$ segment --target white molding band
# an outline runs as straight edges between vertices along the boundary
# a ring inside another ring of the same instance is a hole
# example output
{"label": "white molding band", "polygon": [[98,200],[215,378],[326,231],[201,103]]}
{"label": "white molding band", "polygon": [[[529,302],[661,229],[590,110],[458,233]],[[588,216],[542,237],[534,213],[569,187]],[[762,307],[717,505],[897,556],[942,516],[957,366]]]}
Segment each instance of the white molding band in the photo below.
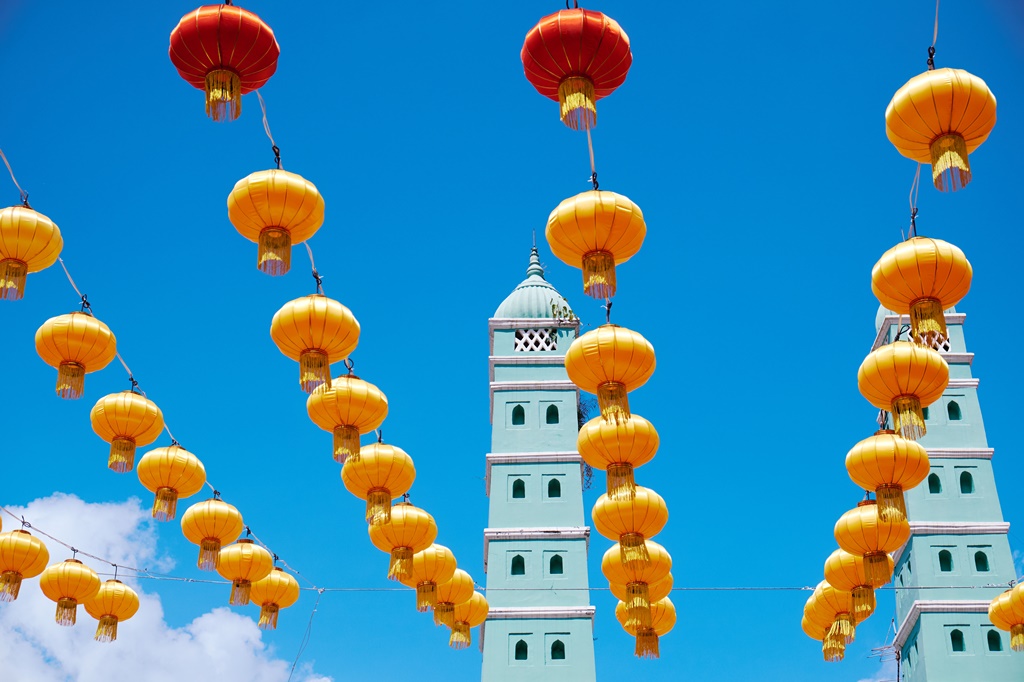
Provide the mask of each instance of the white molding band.
{"label": "white molding band", "polygon": [[992,460],[994,453],[994,448],[930,448],[926,450],[930,459],[977,459]]}
{"label": "white molding band", "polygon": [[909,635],[913,630],[921,614],[926,613],[988,613],[990,601],[978,600],[914,600],[909,612],[900,625],[894,639],[894,645],[897,650],[902,650]]}
{"label": "white molding band", "polygon": [[580,526],[576,527],[543,527],[521,528],[484,528],[484,546],[483,551],[484,571],[487,572],[489,544],[492,540],[504,541],[513,540],[525,540],[529,541],[546,540],[585,540],[587,544],[587,549],[589,553],[590,526]]}
{"label": "white molding band", "polygon": [[[873,351],[880,347],[887,338],[890,328],[895,325],[900,324],[902,319],[907,321],[904,323],[909,323],[909,315],[900,316],[894,315],[887,315],[883,319],[871,349]],[[947,325],[963,325],[967,314],[961,313],[947,314],[944,315]]]}
{"label": "white molding band", "polygon": [[591,606],[583,607],[490,607],[487,620],[512,620],[535,619],[579,619],[586,618],[593,621],[597,607]]}
{"label": "white molding band", "polygon": [[583,459],[577,452],[535,452],[533,453],[487,453],[486,458],[485,488],[488,496],[490,492],[492,465],[519,464],[540,464],[563,463],[578,464],[580,468],[581,480],[583,475]]}
{"label": "white molding band", "polygon": [[577,329],[581,326],[579,320],[568,320],[552,318],[489,318],[488,323],[489,329],[509,329],[546,328]]}
{"label": "white molding band", "polygon": [[975,355],[973,352],[959,353],[954,353],[941,353],[942,357],[946,360],[948,364],[962,364],[973,365],[973,360]]}
{"label": "white molding band", "polygon": [[544,390],[578,390],[576,385],[568,380],[542,380],[540,381],[518,382],[490,382],[491,391],[514,391],[519,390],[523,391]]}
{"label": "white molding band", "polygon": [[979,386],[979,378],[968,378],[966,379],[949,379],[947,389],[976,388]]}
{"label": "white molding band", "polygon": [[[936,535],[971,535],[1008,534],[1010,524],[1006,522],[973,523],[969,522],[910,522],[911,532],[911,539],[918,536],[922,537]],[[909,543],[909,541],[892,554],[894,564],[898,565]]]}

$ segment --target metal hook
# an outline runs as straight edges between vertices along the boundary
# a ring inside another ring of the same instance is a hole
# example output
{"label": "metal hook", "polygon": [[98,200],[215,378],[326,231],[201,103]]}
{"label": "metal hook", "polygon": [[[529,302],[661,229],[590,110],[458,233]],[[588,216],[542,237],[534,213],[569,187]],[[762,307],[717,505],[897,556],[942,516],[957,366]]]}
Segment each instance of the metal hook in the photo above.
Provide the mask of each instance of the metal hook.
{"label": "metal hook", "polygon": [[272,145],[272,149],[274,153],[275,157],[275,162],[279,170],[282,169],[280,151],[279,147],[276,145]]}
{"label": "metal hook", "polygon": [[928,57],[927,62],[928,70],[935,70],[934,56],[936,51],[934,46],[930,46],[928,49]]}
{"label": "metal hook", "polygon": [[354,362],[351,358],[347,358],[342,362],[348,371],[348,374],[351,375],[353,374]]}
{"label": "metal hook", "polygon": [[613,302],[610,299],[606,299],[606,303],[602,307],[606,312],[606,324],[610,324],[610,314]]}
{"label": "metal hook", "polygon": [[591,174],[590,180],[593,185],[593,190],[598,190],[599,188],[598,176],[596,170]]}
{"label": "metal hook", "polygon": [[375,430],[378,438],[377,440],[378,444],[382,444],[383,442],[382,428],[379,428]]}

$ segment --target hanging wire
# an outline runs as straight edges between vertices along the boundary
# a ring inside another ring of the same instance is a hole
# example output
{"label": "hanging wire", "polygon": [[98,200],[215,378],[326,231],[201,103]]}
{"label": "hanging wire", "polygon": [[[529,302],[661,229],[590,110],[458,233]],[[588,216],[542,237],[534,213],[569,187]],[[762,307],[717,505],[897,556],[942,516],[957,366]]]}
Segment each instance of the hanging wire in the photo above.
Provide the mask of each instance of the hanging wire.
{"label": "hanging wire", "polygon": [[323,279],[317,270],[315,265],[313,253],[307,241],[302,243],[305,247],[311,264],[312,275],[316,283],[316,290],[318,294],[323,295],[325,294],[322,284]]}
{"label": "hanging wire", "polygon": [[590,165],[592,173],[591,174],[590,180],[593,185],[593,190],[598,190],[599,186],[595,163],[593,144],[589,126],[586,130],[589,155]]}
{"label": "hanging wire", "polygon": [[28,200],[29,194],[20,185],[16,179],[14,172],[6,156],[0,148],[0,156],[8,170],[12,180],[17,189],[19,190],[21,201],[24,207],[32,209]]}
{"label": "hanging wire", "polygon": [[293,676],[300,659],[310,641],[313,622],[313,620],[317,612],[319,603],[325,590],[317,589],[318,594],[309,618],[303,638],[290,671],[289,673],[288,682],[290,682]]}
{"label": "hanging wire", "polygon": [[928,61],[927,59],[928,70],[935,70],[934,57],[935,53],[939,27],[939,8],[940,0],[936,0],[935,18],[934,23],[933,40],[930,47],[928,49]]}
{"label": "hanging wire", "polygon": [[267,116],[267,111],[265,102],[259,90],[255,90],[261,107],[263,126],[266,134],[272,144],[272,150],[275,156],[275,162],[278,169],[282,169],[280,150],[273,138],[270,128]]}
{"label": "hanging wire", "polygon": [[918,212],[917,204],[920,186],[921,166],[922,165],[919,161],[909,194],[910,214],[910,225],[907,237],[909,239],[917,236],[916,219]]}

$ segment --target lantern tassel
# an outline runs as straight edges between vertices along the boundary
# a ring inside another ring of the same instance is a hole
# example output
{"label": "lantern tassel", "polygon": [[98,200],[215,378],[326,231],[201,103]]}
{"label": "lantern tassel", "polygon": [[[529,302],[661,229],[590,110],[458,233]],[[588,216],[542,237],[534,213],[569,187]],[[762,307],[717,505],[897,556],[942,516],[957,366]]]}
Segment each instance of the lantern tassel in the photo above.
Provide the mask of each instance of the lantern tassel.
{"label": "lantern tassel", "polygon": [[416,588],[417,611],[424,612],[431,610],[436,603],[437,597],[436,591],[437,585],[434,581],[426,581],[419,583]]}
{"label": "lantern tassel", "polygon": [[15,571],[3,571],[0,575],[0,602],[12,602],[17,599],[22,581],[22,575]]}
{"label": "lantern tassel", "polygon": [[57,603],[56,613],[55,618],[58,625],[65,626],[72,626],[76,624],[76,619],[78,602],[73,598],[60,598]]}
{"label": "lantern tassel", "polygon": [[391,515],[391,504],[392,496],[390,491],[385,488],[371,489],[367,495],[366,518],[367,522],[376,526],[390,521]]}
{"label": "lantern tassel", "polygon": [[450,647],[456,649],[464,649],[470,646],[471,642],[471,631],[468,623],[464,621],[459,621],[454,623],[451,629],[451,634],[449,642]]}
{"label": "lantern tassel", "polygon": [[156,492],[152,513],[152,516],[159,521],[165,521],[174,520],[176,513],[176,506],[178,499],[178,494],[175,489],[168,487],[159,487]]}
{"label": "lantern tassel", "polygon": [[607,485],[609,498],[617,501],[622,500],[631,500],[635,499],[635,490],[636,490],[633,465],[628,463],[612,464],[607,467]]}
{"label": "lantern tassel", "polygon": [[212,571],[216,569],[219,563],[219,554],[221,547],[220,539],[210,538],[201,540],[199,557],[197,565],[200,570]]}
{"label": "lantern tassel", "polygon": [[239,606],[249,605],[250,597],[251,581],[242,579],[233,581],[229,600],[229,604]]}
{"label": "lantern tassel", "polygon": [[117,640],[117,632],[118,620],[116,616],[106,615],[99,618],[97,629],[93,639],[98,642],[111,642]]}
{"label": "lantern tassel", "polygon": [[836,616],[829,631],[828,635],[834,637],[841,637],[844,644],[849,644],[853,642],[855,638],[855,625],[849,613],[841,613]]}
{"label": "lantern tassel", "polygon": [[615,262],[612,253],[605,251],[595,251],[583,255],[582,266],[585,295],[601,300],[613,298],[616,292]]}
{"label": "lantern tassel", "polygon": [[436,626],[445,625],[451,627],[454,623],[453,618],[455,605],[451,602],[439,602],[434,605],[433,612],[433,619]]}
{"label": "lantern tassel", "polygon": [[876,607],[876,598],[874,588],[870,586],[860,586],[853,589],[852,594],[853,611],[856,621],[861,621],[871,615],[874,611]]}
{"label": "lantern tassel", "polygon": [[897,485],[887,485],[876,488],[877,507],[879,518],[884,521],[890,523],[901,523],[907,518],[907,514],[903,488]]}
{"label": "lantern tassel", "polygon": [[330,389],[330,364],[328,355],[321,350],[305,350],[300,355],[300,384],[303,392],[310,393],[323,384]]}
{"label": "lantern tassel", "polygon": [[1024,624],[1016,624],[1011,627],[1011,649],[1016,652],[1024,652]]}
{"label": "lantern tassel", "polygon": [[822,650],[825,662],[839,662],[843,660],[846,646],[841,637],[836,637],[826,634],[823,640]]}
{"label": "lantern tassel", "polygon": [[945,321],[945,317],[941,302],[935,299],[920,299],[910,306],[911,335],[915,343],[940,351],[948,338],[948,334]]}
{"label": "lantern tassel", "polygon": [[357,427],[348,425],[343,425],[335,427],[333,433],[334,460],[343,465],[348,457],[358,457],[360,450],[360,434]]}
{"label": "lantern tassel", "polygon": [[285,275],[290,270],[291,250],[291,236],[288,230],[275,227],[268,227],[261,230],[258,239],[258,247],[257,268],[262,272],[271,276],[278,276]]}
{"label": "lantern tassel", "polygon": [[411,577],[411,573],[413,552],[410,547],[397,547],[392,549],[388,574],[389,579],[397,581],[407,580]]}
{"label": "lantern tassel", "polygon": [[624,422],[631,417],[626,387],[622,384],[617,382],[607,382],[597,387],[597,395],[601,413],[606,422],[619,424]]}
{"label": "lantern tassel", "polygon": [[892,401],[892,412],[894,419],[894,430],[903,438],[916,441],[927,433],[920,401],[916,396],[901,396]]}
{"label": "lantern tassel", "polygon": [[595,89],[591,80],[585,77],[572,76],[563,80],[559,85],[558,92],[560,107],[560,115],[562,122],[572,130],[588,130],[596,127],[596,104]]}
{"label": "lantern tassel", "polygon": [[955,192],[967,186],[971,180],[972,175],[970,170],[967,147],[964,138],[955,132],[940,136],[930,146],[933,181],[937,190],[944,192]]}
{"label": "lantern tassel", "polygon": [[638,533],[627,533],[620,536],[619,544],[620,548],[620,558],[622,563],[626,568],[634,571],[642,569],[650,564],[650,558],[645,541],[644,536]]}
{"label": "lantern tassel", "polygon": [[891,580],[888,558],[885,552],[877,552],[864,555],[864,568],[865,578],[870,586],[877,588],[883,586]]}
{"label": "lantern tassel", "polygon": [[15,259],[1,259],[0,264],[0,300],[19,300],[23,297],[28,273],[26,263]]}
{"label": "lantern tassel", "polygon": [[652,624],[648,584],[641,582],[629,582],[627,586],[627,627],[644,628],[649,628]]}
{"label": "lantern tassel", "polygon": [[237,119],[241,110],[241,91],[240,76],[228,70],[218,69],[210,72],[205,76],[206,113],[213,120],[218,122]]}
{"label": "lantern tassel", "polygon": [[279,605],[272,603],[267,603],[262,605],[258,626],[260,630],[276,630],[277,626],[279,611]]}
{"label": "lantern tassel", "polygon": [[85,369],[82,365],[72,362],[61,362],[58,368],[56,391],[59,397],[63,399],[77,399],[82,396],[84,389],[84,381]]}
{"label": "lantern tassel", "polygon": [[123,473],[130,472],[134,465],[134,460],[136,448],[136,444],[134,440],[129,437],[118,436],[113,439],[108,460],[108,468],[117,473]]}
{"label": "lantern tassel", "polygon": [[654,628],[642,628],[637,630],[635,649],[635,654],[637,658],[652,659],[656,659],[660,657],[658,636]]}

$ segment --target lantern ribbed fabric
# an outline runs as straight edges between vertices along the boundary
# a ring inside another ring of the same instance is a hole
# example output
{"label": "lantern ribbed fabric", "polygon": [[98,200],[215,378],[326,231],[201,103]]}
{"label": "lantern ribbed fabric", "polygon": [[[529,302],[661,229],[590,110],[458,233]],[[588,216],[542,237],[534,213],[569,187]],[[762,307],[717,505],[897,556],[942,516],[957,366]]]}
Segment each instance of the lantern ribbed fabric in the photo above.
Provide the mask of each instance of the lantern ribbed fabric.
{"label": "lantern ribbed fabric", "polygon": [[592,511],[592,518],[596,529],[601,535],[619,543],[622,554],[621,559],[623,563],[638,568],[650,560],[646,553],[645,539],[652,538],[663,529],[668,519],[668,510],[664,499],[654,491],[637,485],[633,499],[625,497],[614,499],[605,494],[599,497]]}
{"label": "lantern ribbed fabric", "polygon": [[606,579],[611,583],[626,585],[631,619],[635,619],[640,626],[649,627],[651,622],[649,586],[665,578],[671,572],[672,560],[668,552],[659,544],[647,539],[645,543],[649,561],[644,565],[628,564],[622,560],[622,549],[617,545],[612,546],[603,556],[601,569]]}
{"label": "lantern ribbed fabric", "polygon": [[625,81],[632,59],[628,38],[617,22],[599,12],[577,8],[564,10],[543,18],[527,35],[521,53],[525,76],[541,95],[560,102],[560,118],[572,130],[585,130],[596,126],[596,100],[608,96]]}
{"label": "lantern ribbed fabric", "polygon": [[650,604],[651,622],[649,626],[640,625],[631,620],[629,607],[623,600],[616,605],[615,615],[625,631],[636,638],[635,655],[640,658],[660,658],[659,637],[663,636],[672,630],[676,623],[677,616],[675,606],[667,596]]}
{"label": "lantern ribbed fabric", "polygon": [[91,424],[95,433],[111,445],[108,461],[108,468],[118,473],[125,473],[133,469],[136,447],[149,445],[159,437],[165,427],[162,413],[155,403],[143,396],[130,390],[118,393],[110,394],[97,401],[90,413]]}
{"label": "lantern ribbed fabric", "polygon": [[313,183],[294,173],[279,169],[272,169],[253,173],[237,182],[227,199],[228,217],[238,232],[247,239],[258,244],[257,268],[268,275],[277,276],[286,274],[290,270],[292,245],[304,242],[313,236],[324,222],[325,202]]}
{"label": "lantern ribbed fabric", "polygon": [[98,625],[94,638],[98,642],[111,642],[117,639],[118,624],[129,619],[137,613],[140,605],[138,596],[134,590],[118,580],[107,580],[101,584],[96,594],[84,602],[84,606],[87,613],[98,621]]}
{"label": "lantern ribbed fabric", "polygon": [[916,442],[902,438],[890,430],[880,430],[872,436],[857,443],[846,456],[846,467],[851,479],[864,490],[876,492],[879,515],[886,520],[892,513],[895,521],[907,516],[904,495],[904,491],[914,488],[929,475],[930,465],[926,449]]}
{"label": "lantern ribbed fabric", "polygon": [[[874,588],[867,579],[863,557],[852,554],[841,549],[836,549],[826,561],[824,567],[824,573],[825,581],[839,590],[850,592],[853,600],[853,610],[858,622],[874,611],[876,603]],[[887,571],[890,576],[893,570],[893,559],[887,555]]]}
{"label": "lantern ribbed fabric", "polygon": [[858,386],[861,393],[872,405],[893,414],[895,431],[904,438],[916,440],[927,434],[922,409],[936,401],[946,389],[949,379],[949,368],[945,359],[936,351],[910,342],[897,341],[880,347],[866,357],[858,370]]}
{"label": "lantern ribbed fabric", "polygon": [[49,553],[44,543],[24,530],[19,529],[0,534],[0,602],[11,602],[17,599],[23,579],[36,577],[45,569],[49,561]]}
{"label": "lantern ribbed fabric", "polygon": [[100,586],[100,579],[94,570],[75,559],[68,559],[60,563],[49,566],[40,575],[40,588],[46,597],[57,603],[55,620],[58,624],[64,626],[72,626],[76,623],[77,607],[96,595]]}
{"label": "lantern ribbed fabric", "polygon": [[234,120],[239,116],[241,109],[241,96],[262,87],[276,71],[280,50],[271,28],[252,12],[227,4],[203,6],[185,15],[170,35],[169,56],[180,76],[196,88],[206,90],[206,114],[215,121]]}
{"label": "lantern ribbed fabric", "polygon": [[[672,575],[670,573],[663,578],[648,585],[648,597],[650,602],[653,603],[670,596],[674,584]],[[609,588],[612,594],[618,599],[624,602],[630,602],[632,598],[629,593],[630,591],[628,585],[614,582],[609,582]],[[627,624],[633,625],[636,613],[632,618],[627,617]]]}
{"label": "lantern ribbed fabric", "polygon": [[0,300],[19,300],[23,298],[28,274],[38,272],[53,265],[59,257],[63,244],[60,229],[46,216],[25,206],[13,206],[0,210]]}
{"label": "lantern ribbed fabric", "polygon": [[270,331],[273,341],[284,355],[300,363],[300,385],[305,393],[310,393],[323,384],[330,384],[330,364],[344,360],[357,347],[360,330],[359,324],[350,310],[339,302],[319,294],[314,294],[287,302],[273,317]]}
{"label": "lantern ribbed fabric", "polygon": [[1010,633],[1011,637],[1011,649],[1016,652],[1024,652],[1024,583],[1019,583],[992,600],[988,609],[989,619],[995,627]]}
{"label": "lantern ribbed fabric", "polygon": [[646,233],[646,227],[641,209],[624,196],[609,191],[591,190],[563,200],[549,215],[546,230],[546,237],[553,254],[568,265],[582,269],[584,290],[587,295],[599,299],[612,298],[616,291],[615,266],[628,260],[640,250]]}
{"label": "lantern ribbed fabric", "polygon": [[389,521],[369,525],[368,530],[371,542],[380,550],[390,554],[388,578],[397,581],[406,580],[411,577],[413,555],[429,547],[437,537],[437,526],[432,516],[425,511],[408,503],[398,503],[392,507]]}
{"label": "lantern ribbed fabric", "polygon": [[181,527],[186,539],[200,547],[200,551],[197,565],[202,570],[215,570],[218,565],[221,548],[237,539],[241,534],[244,528],[242,516],[235,507],[217,498],[213,498],[208,500],[194,504],[187,509],[181,520]]}
{"label": "lantern ribbed fabric", "polygon": [[201,491],[206,482],[206,472],[202,463],[195,455],[175,443],[170,446],[157,448],[146,453],[138,462],[137,473],[141,484],[155,494],[152,516],[159,521],[173,520],[176,515],[177,500],[194,495]]}
{"label": "lantern ribbed fabric", "polygon": [[488,616],[489,606],[485,597],[475,590],[469,600],[455,606],[452,615],[453,623],[449,643],[450,647],[457,649],[464,649],[470,646],[472,642],[471,629],[484,623]]}
{"label": "lantern ribbed fabric", "polygon": [[942,68],[927,71],[914,77],[896,92],[886,110],[886,135],[902,155],[924,164],[931,164],[934,186],[941,191],[956,191],[970,183],[971,173],[968,156],[988,138],[996,122],[996,99],[982,79],[960,69]]}
{"label": "lantern ribbed fabric", "polygon": [[296,579],[291,575],[278,567],[274,567],[267,576],[250,584],[249,601],[261,607],[261,611],[258,626],[261,630],[276,629],[280,609],[292,606],[298,599],[300,595],[300,587]]}
{"label": "lantern ribbed fabric", "polygon": [[[839,590],[832,586],[826,581],[821,581],[815,589],[814,593],[818,607],[816,616],[831,621],[823,642],[823,651],[826,655],[826,660],[830,660],[827,651],[845,650],[845,646],[855,641],[856,627],[859,621],[854,614],[853,596],[850,592]],[[865,618],[872,614],[868,613]]]}
{"label": "lantern ribbed fabric", "polygon": [[955,306],[969,291],[973,273],[972,266],[958,247],[941,240],[922,237],[913,237],[896,245],[884,253],[872,269],[872,290],[882,305],[898,314],[910,316],[911,337],[915,342],[939,350],[948,340],[944,310]]}
{"label": "lantern ribbed fabric", "polygon": [[847,552],[864,558],[864,568],[867,584],[877,588],[889,582],[892,575],[892,559],[886,555],[897,550],[910,538],[910,526],[906,518],[896,520],[891,514],[888,520],[880,518],[876,501],[870,500],[861,503],[855,508],[843,514],[834,526],[834,536],[840,548]]}
{"label": "lantern ribbed fabric", "polygon": [[392,500],[402,496],[412,487],[416,474],[412,458],[400,448],[382,443],[374,443],[361,448],[358,455],[347,457],[341,471],[341,478],[346,489],[357,497],[366,500],[366,519],[368,523],[377,524],[390,520]]}
{"label": "lantern ribbed fabric", "polygon": [[805,604],[801,626],[805,633],[811,638],[822,642],[822,653],[826,662],[835,662],[842,661],[845,654],[846,644],[845,637],[837,635],[830,636],[836,614],[825,604],[819,598],[820,593],[816,588]]}
{"label": "lantern ribbed fabric", "polygon": [[653,346],[640,334],[617,325],[606,324],[581,336],[573,341],[565,357],[565,366],[570,380],[581,389],[597,395],[602,416],[606,421],[621,421],[630,417],[627,393],[645,384],[654,372],[656,363]]}
{"label": "lantern ribbed fabric", "polygon": [[613,499],[631,499],[635,493],[634,470],[654,458],[660,443],[659,435],[651,423],[639,415],[632,414],[629,419],[609,422],[602,417],[591,419],[580,429],[577,440],[577,450],[585,462],[596,469],[607,471],[607,495]]}
{"label": "lantern ribbed fabric", "polygon": [[471,599],[474,593],[474,582],[470,574],[457,567],[452,576],[448,581],[438,584],[436,590],[436,602],[433,608],[433,616],[435,625],[445,625],[451,628],[454,624],[453,616],[455,607],[464,603]]}
{"label": "lantern ribbed fabric", "polygon": [[108,327],[102,322],[90,315],[78,311],[48,319],[36,332],[35,343],[37,352],[45,363],[58,369],[56,388],[58,396],[65,399],[76,399],[82,396],[84,389],[84,375],[105,368],[116,356],[116,339]]}
{"label": "lantern ribbed fabric", "polygon": [[247,538],[242,538],[235,543],[221,549],[216,569],[223,578],[233,581],[229,601],[230,605],[247,605],[250,600],[251,584],[268,576],[274,567],[274,559],[270,552]]}
{"label": "lantern ribbed fabric", "polygon": [[437,602],[437,591],[438,585],[451,580],[457,567],[457,563],[453,552],[446,547],[435,543],[423,550],[414,554],[412,560],[409,577],[401,581],[405,586],[416,588],[416,606],[418,611],[424,612],[432,609]]}
{"label": "lantern ribbed fabric", "polygon": [[307,412],[311,420],[320,428],[334,434],[333,458],[342,464],[348,456],[360,452],[360,435],[368,433],[380,427],[389,412],[387,398],[379,388],[351,374],[333,379],[329,385],[321,385],[307,398]]}

